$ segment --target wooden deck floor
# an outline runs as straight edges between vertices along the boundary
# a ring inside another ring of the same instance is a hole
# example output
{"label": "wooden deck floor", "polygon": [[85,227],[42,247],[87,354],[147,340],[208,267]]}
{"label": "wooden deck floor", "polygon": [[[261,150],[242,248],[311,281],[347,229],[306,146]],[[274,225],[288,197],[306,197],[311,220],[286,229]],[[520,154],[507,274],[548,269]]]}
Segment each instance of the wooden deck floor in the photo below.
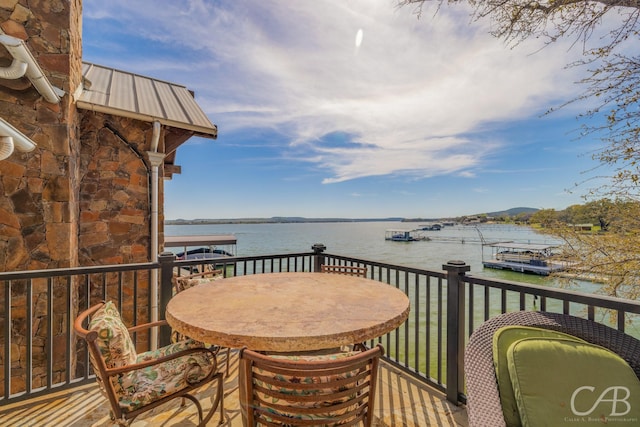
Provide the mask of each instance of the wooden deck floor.
{"label": "wooden deck floor", "polygon": [[[466,409],[448,403],[441,393],[428,387],[385,363],[381,363],[375,413],[377,417],[374,423],[376,427],[415,426],[450,426],[468,427]],[[0,407],[0,426],[25,427],[64,426],[85,427],[110,426],[108,404],[95,385],[91,384],[60,392],[36,399]],[[137,418],[131,426],[138,427],[165,426],[197,426],[197,414],[193,405],[188,404],[181,408],[177,402],[157,408]],[[232,427],[241,427],[242,423],[238,401],[238,362],[237,355],[231,354],[230,374],[225,383],[225,421],[221,426]],[[211,401],[208,397],[214,392],[209,388],[200,392],[199,396],[204,396],[202,403],[206,410]],[[210,427],[217,425],[219,418],[217,413],[209,423]]]}

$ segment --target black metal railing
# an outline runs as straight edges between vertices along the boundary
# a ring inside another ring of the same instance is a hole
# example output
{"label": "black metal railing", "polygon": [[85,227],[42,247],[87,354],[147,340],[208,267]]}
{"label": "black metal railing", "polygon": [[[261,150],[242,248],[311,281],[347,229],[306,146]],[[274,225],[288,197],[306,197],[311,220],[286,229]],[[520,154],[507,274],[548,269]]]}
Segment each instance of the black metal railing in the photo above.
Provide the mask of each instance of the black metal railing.
{"label": "black metal railing", "polygon": [[[160,266],[156,263],[137,264],[0,273],[0,285],[4,288],[0,295],[0,377],[0,404],[35,397],[85,382],[93,378],[89,371],[89,360],[84,344],[76,341],[72,328],[77,313],[102,300],[113,300],[121,309],[125,320],[130,324],[149,322],[150,309],[136,311],[133,307],[151,307],[149,287],[151,272]],[[148,346],[148,337],[136,337],[138,341]]]}
{"label": "black metal railing", "polygon": [[[445,393],[451,402],[465,402],[463,366],[464,348],[473,330],[486,320],[502,313],[521,310],[539,310],[573,315],[595,321],[628,333],[640,339],[640,301],[633,301],[601,295],[503,280],[495,280],[467,274],[470,268],[465,262],[453,260],[443,265],[443,271],[433,271],[392,265],[336,255],[324,254],[322,262],[339,265],[353,265],[367,268],[368,278],[384,282],[403,290],[411,298],[411,312],[408,321],[397,330],[378,340],[386,346],[386,356],[391,363]],[[627,330],[627,325],[634,325],[633,330]]]}
{"label": "black metal railing", "polygon": [[[451,402],[465,402],[462,361],[466,342],[472,331],[484,321],[500,313],[519,310],[542,310],[573,314],[606,324],[623,331],[631,324],[638,325],[640,312],[640,302],[566,290],[499,280],[492,280],[467,274],[469,268],[463,261],[450,261],[439,271],[412,268],[326,253],[323,245],[314,245],[312,252],[203,260],[178,261],[172,253],[161,254],[158,263],[5,273],[0,273],[0,283],[5,287],[0,304],[2,381],[0,403],[34,397],[91,380],[92,376],[84,343],[76,342],[71,326],[77,313],[101,300],[111,299],[116,302],[126,322],[130,324],[151,321],[153,281],[158,276],[159,312],[162,318],[166,305],[174,293],[172,278],[212,264],[223,271],[225,277],[274,272],[319,271],[322,264],[361,266],[367,268],[367,277],[395,287],[406,293],[412,302],[409,320],[396,330],[376,340],[385,346],[387,361],[429,385],[446,393]],[[137,336],[136,341],[139,350],[150,349],[150,336]],[[170,340],[170,330],[161,328],[159,340],[161,345]]]}

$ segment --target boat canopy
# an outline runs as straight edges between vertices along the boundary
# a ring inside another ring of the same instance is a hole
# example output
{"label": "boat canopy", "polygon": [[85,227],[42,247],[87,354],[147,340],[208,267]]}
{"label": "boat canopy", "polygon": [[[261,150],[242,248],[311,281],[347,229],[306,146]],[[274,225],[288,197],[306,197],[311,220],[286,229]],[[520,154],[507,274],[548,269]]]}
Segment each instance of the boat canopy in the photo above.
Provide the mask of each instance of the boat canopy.
{"label": "boat canopy", "polygon": [[227,245],[235,245],[237,242],[235,235],[187,235],[185,236],[165,236],[164,247],[206,246]]}
{"label": "boat canopy", "polygon": [[484,245],[490,247],[507,249],[516,250],[543,251],[554,248],[558,248],[558,245],[552,244],[534,244],[526,243],[504,242],[494,243]]}

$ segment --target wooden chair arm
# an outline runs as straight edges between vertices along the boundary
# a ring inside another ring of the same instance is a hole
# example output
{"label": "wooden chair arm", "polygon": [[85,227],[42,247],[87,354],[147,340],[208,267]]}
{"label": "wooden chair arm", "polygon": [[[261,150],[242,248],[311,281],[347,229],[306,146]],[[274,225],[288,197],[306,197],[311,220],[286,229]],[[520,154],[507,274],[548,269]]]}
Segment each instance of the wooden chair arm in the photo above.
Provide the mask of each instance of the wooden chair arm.
{"label": "wooden chair arm", "polygon": [[161,321],[157,321],[138,325],[128,328],[127,329],[130,333],[137,332],[141,330],[149,329],[155,327],[165,326],[168,325],[167,321],[165,320],[159,320]]}

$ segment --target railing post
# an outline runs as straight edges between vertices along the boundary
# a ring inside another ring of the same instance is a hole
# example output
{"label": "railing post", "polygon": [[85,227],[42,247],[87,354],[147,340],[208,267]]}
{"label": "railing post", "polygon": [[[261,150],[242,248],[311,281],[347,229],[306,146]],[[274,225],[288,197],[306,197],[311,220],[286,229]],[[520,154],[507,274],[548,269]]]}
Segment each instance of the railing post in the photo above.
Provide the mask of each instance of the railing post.
{"label": "railing post", "polygon": [[464,276],[466,272],[470,271],[470,266],[466,265],[464,261],[453,260],[443,265],[443,269],[447,271],[447,351],[446,362],[447,360],[446,389],[447,398],[451,403],[459,404],[459,394],[464,392],[464,377],[463,373],[464,369],[465,323],[465,312],[464,307],[465,303],[464,280]]}
{"label": "railing post", "polygon": [[321,266],[324,262],[324,257],[323,253],[326,249],[326,245],[319,243],[315,243],[311,248],[314,252],[314,267],[313,271],[315,272],[319,272],[321,270]]}
{"label": "railing post", "polygon": [[[168,252],[163,252],[157,257],[160,264],[160,288],[159,311],[159,319],[164,320],[167,305],[173,294],[173,286],[172,282],[174,263],[176,258],[175,254]],[[165,346],[171,343],[171,330],[167,327],[162,327],[160,330],[160,346]]]}

